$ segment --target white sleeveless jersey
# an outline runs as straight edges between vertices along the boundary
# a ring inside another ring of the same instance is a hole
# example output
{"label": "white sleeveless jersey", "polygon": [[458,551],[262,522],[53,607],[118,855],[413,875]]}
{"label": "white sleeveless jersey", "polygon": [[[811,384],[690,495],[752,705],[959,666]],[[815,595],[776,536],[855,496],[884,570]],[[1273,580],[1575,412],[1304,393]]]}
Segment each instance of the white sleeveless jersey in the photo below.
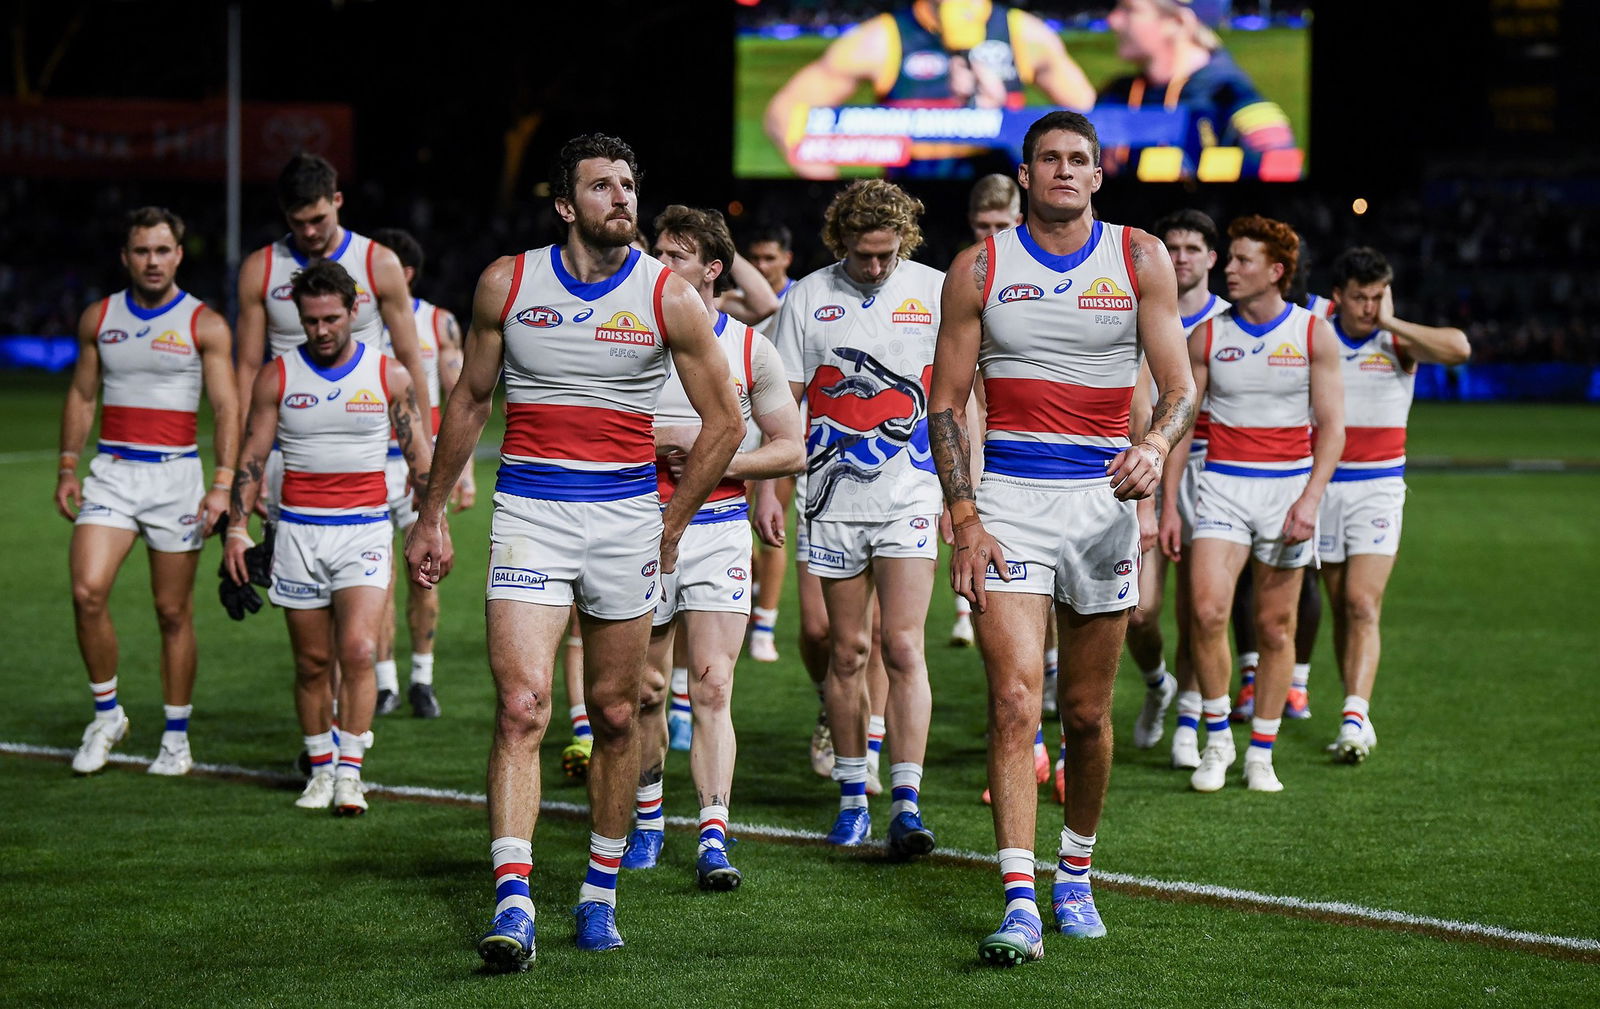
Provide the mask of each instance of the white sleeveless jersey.
{"label": "white sleeveless jersey", "polygon": [[929,514],[939,511],[942,498],[929,447],[926,413],[944,273],[913,261],[900,261],[882,284],[865,290],[848,277],[842,262],[823,268],[794,283],[783,300],[772,337],[790,382],[805,384],[808,414],[806,518],[827,521],[880,521],[909,514]]}
{"label": "white sleeveless jersey", "polygon": [[1335,308],[1330,298],[1308,292],[1304,307],[1314,316],[1325,319],[1331,319],[1335,313]]}
{"label": "white sleeveless jersey", "polygon": [[323,525],[347,525],[388,519],[385,474],[386,447],[390,428],[386,360],[380,352],[362,343],[355,343],[353,355],[343,364],[329,370],[316,366],[302,347],[276,359],[280,384],[278,438],[285,462],[279,513],[284,521]]}
{"label": "white sleeveless jersey", "polygon": [[1205,340],[1209,379],[1207,391],[1211,423],[1206,469],[1228,474],[1264,477],[1286,477],[1308,473],[1311,466],[1310,425],[1312,416],[1310,403],[1312,335],[1317,318],[1301,306],[1287,305],[1277,318],[1258,326],[1239,318],[1236,308],[1202,324],[1196,336]]}
{"label": "white sleeveless jersey", "polygon": [[[442,409],[439,374],[439,333],[442,326],[441,309],[429,302],[414,296],[412,300],[414,323],[427,386],[431,410],[430,433],[437,436],[442,416]],[[391,332],[383,326],[380,351],[385,355],[394,358]],[[391,438],[388,453],[390,457],[398,457],[402,454],[396,441]]]}
{"label": "white sleeveless jersey", "polygon": [[[1232,305],[1227,301],[1211,294],[1208,302],[1201,310],[1193,315],[1180,317],[1187,338],[1192,338],[1198,327],[1204,323],[1227,311]],[[1193,427],[1193,435],[1190,456],[1191,460],[1203,459],[1206,452],[1209,438],[1210,416],[1207,403],[1202,403],[1196,415]]]}
{"label": "white sleeveless jersey", "polygon": [[161,461],[177,456],[196,456],[196,413],[203,383],[201,359],[195,328],[204,305],[199,299],[178,289],[168,303],[146,310],[134,301],[131,290],[126,289],[103,300],[97,324],[97,343],[102,381],[102,410],[98,451],[133,461]]}
{"label": "white sleeveless jersey", "polygon": [[561,260],[561,247],[553,245],[519,254],[502,319],[507,422],[496,491],[531,498],[566,501],[611,501],[639,496],[656,491],[653,417],[668,367],[661,299],[670,270],[633,248],[618,271],[604,281],[586,284],[571,276]]}
{"label": "white sleeveless jersey", "polygon": [[1129,229],[1095,220],[1086,245],[1070,255],[1052,255],[1037,245],[1025,225],[985,238],[989,262],[982,307],[983,333],[978,362],[987,399],[987,431],[984,446],[984,470],[1013,478],[1074,480],[1106,477],[1108,461],[1129,445],[1129,410],[1139,366],[1137,327],[1138,286],[1131,259]]}
{"label": "white sleeveless jersey", "polygon": [[[752,426],[751,389],[753,385],[752,358],[756,340],[761,337],[753,328],[719,312],[713,326],[720,350],[724,353],[743,421],[748,431]],[[668,373],[657,404],[654,419],[655,427],[700,426],[701,421],[669,359]],[[694,519],[695,523],[742,518],[745,514],[745,481],[725,478],[711,492],[704,507]],[[675,483],[664,469],[658,472],[658,492],[663,506],[669,501],[675,488]]]}
{"label": "white sleeveless jersey", "polygon": [[[268,264],[262,290],[266,313],[269,358],[279,357],[305,342],[305,334],[291,291],[292,276],[311,262],[294,244],[289,235],[267,247]],[[328,258],[342,266],[356,283],[357,295],[352,333],[357,341],[381,350],[383,338],[383,325],[372,281],[372,261],[378,245],[370,239],[343,228],[343,237]]]}
{"label": "white sleeveless jersey", "polygon": [[1341,342],[1341,372],[1344,386],[1346,433],[1345,447],[1332,480],[1338,482],[1404,475],[1406,430],[1414,392],[1415,366],[1399,348],[1391,331],[1375,330],[1362,340],[1346,336],[1336,316],[1330,321]]}

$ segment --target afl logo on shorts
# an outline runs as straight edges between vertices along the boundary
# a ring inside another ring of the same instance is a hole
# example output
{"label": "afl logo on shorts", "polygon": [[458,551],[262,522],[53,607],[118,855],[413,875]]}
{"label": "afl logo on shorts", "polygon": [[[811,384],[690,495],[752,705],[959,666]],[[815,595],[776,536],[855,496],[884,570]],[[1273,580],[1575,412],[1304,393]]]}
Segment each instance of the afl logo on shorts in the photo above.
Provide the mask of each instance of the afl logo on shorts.
{"label": "afl logo on shorts", "polygon": [[1029,284],[1014,284],[1002,290],[998,296],[998,301],[1003,304],[1019,301],[1040,300],[1043,296],[1042,288]]}
{"label": "afl logo on shorts", "polygon": [[841,318],[845,315],[845,310],[843,306],[837,305],[826,305],[817,309],[813,314],[816,320],[822,322],[828,322],[835,321]]}
{"label": "afl logo on shorts", "polygon": [[320,401],[316,395],[309,393],[294,393],[285,398],[284,405],[291,409],[305,409],[316,405]]}
{"label": "afl logo on shorts", "polygon": [[292,284],[283,284],[271,290],[270,296],[273,300],[286,301],[292,300]]}
{"label": "afl logo on shorts", "polygon": [[101,334],[99,339],[102,344],[114,344],[126,341],[130,338],[126,331],[118,329],[106,330]]}
{"label": "afl logo on shorts", "polygon": [[1389,527],[1390,523],[1388,518],[1378,517],[1371,520],[1371,524],[1376,528],[1385,529]]}
{"label": "afl logo on shorts", "polygon": [[748,577],[746,569],[739,567],[731,567],[727,569],[726,574],[730,579],[741,582],[746,581]]}
{"label": "afl logo on shorts", "polygon": [[658,567],[658,562],[653,560],[646,563],[641,569],[641,575],[645,577],[652,577],[657,573]]}
{"label": "afl logo on shorts", "polygon": [[1120,577],[1129,575],[1133,570],[1134,565],[1131,560],[1124,559],[1116,564],[1114,568],[1114,573]]}
{"label": "afl logo on shorts", "polygon": [[186,514],[180,517],[180,523],[183,525],[195,525],[198,521],[198,516],[194,514]]}
{"label": "afl logo on shorts", "polygon": [[909,524],[912,529],[923,530],[929,528],[929,522],[927,518],[918,516],[909,520]]}
{"label": "afl logo on shorts", "polygon": [[362,558],[373,563],[381,563],[384,559],[383,553],[369,550],[361,553]]}
{"label": "afl logo on shorts", "polygon": [[1230,362],[1237,361],[1245,357],[1246,353],[1243,349],[1235,346],[1230,346],[1219,349],[1214,356],[1217,361],[1222,362]]}
{"label": "afl logo on shorts", "polygon": [[559,312],[551,308],[543,306],[535,306],[523,310],[514,317],[515,321],[522,325],[537,328],[550,328],[560,325],[564,319]]}

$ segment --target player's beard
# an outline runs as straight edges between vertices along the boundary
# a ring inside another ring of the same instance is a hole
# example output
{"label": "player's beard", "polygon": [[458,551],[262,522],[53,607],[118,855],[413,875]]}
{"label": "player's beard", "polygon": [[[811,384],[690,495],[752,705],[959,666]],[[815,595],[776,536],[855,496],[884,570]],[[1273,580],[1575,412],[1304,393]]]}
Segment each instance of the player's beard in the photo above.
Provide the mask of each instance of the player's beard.
{"label": "player's beard", "polygon": [[613,211],[613,216],[597,221],[587,219],[581,214],[577,215],[574,220],[580,239],[586,244],[596,248],[614,248],[628,245],[638,237],[637,227],[632,215],[625,218],[618,216]]}

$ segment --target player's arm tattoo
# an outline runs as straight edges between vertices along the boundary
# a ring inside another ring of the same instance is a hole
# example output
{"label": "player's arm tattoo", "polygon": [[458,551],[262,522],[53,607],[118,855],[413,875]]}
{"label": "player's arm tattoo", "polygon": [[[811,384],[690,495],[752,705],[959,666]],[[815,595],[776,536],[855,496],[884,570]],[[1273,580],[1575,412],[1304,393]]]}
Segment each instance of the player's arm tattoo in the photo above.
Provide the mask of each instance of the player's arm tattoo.
{"label": "player's arm tattoo", "polygon": [[[248,516],[246,505],[245,491],[248,486],[258,488],[262,480],[264,471],[264,461],[254,456],[245,456],[241,461],[231,493],[231,521],[242,523]],[[249,445],[254,431],[253,425],[246,423],[245,444]]]}
{"label": "player's arm tattoo", "polygon": [[976,500],[970,473],[970,443],[965,429],[956,418],[953,408],[928,416],[931,449],[946,501],[952,504],[961,500]]}
{"label": "player's arm tattoo", "polygon": [[1195,406],[1193,393],[1180,390],[1170,390],[1163,394],[1153,409],[1150,430],[1155,431],[1164,437],[1169,445],[1176,445],[1189,430],[1194,420]]}
{"label": "player's arm tattoo", "polygon": [[1131,261],[1135,274],[1140,272],[1146,261],[1146,254],[1140,241],[1134,241],[1129,243],[1129,249]]}
{"label": "player's arm tattoo", "polygon": [[973,262],[972,275],[977,289],[980,293],[984,291],[987,282],[989,267],[987,241],[978,248]]}
{"label": "player's arm tattoo", "polygon": [[404,456],[414,471],[412,481],[420,495],[426,495],[430,476],[429,472],[415,472],[418,447],[414,418],[420,418],[420,408],[417,400],[415,386],[407,388],[404,400],[391,402],[390,415],[397,442]]}

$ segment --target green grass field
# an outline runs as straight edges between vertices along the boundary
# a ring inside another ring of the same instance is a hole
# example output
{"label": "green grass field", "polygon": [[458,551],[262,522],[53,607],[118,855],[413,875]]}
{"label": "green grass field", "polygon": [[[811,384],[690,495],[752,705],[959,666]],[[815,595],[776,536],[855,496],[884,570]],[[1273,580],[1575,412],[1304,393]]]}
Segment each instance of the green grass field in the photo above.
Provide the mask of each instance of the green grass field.
{"label": "green grass field", "polygon": [[[740,35],[736,43],[734,175],[741,177],[762,178],[793,177],[785,160],[764,131],[763,118],[768,101],[798,69],[820,56],[830,41],[813,35],[783,41]],[[1224,43],[1239,65],[1251,75],[1261,93],[1278,102],[1289,118],[1299,144],[1304,148],[1310,144],[1309,92],[1310,36],[1307,30],[1276,28],[1253,32],[1224,32]],[[1068,51],[1097,89],[1131,71],[1129,65],[1116,56],[1116,36],[1109,32],[1073,32],[1062,34]],[[872,89],[864,84],[845,104],[871,104],[874,100]],[[1043,94],[1029,87],[1029,105],[1049,105]],[[856,169],[843,174],[868,174],[868,170]]]}
{"label": "green grass field", "polygon": [[[539,962],[527,976],[481,976],[472,946],[493,902],[482,807],[374,798],[370,815],[352,822],[293,809],[294,789],[210,776],[166,781],[124,766],[78,780],[61,761],[0,754],[0,1006],[486,1006],[641,1002],[651,1005],[1002,1005],[1161,1006],[1197,999],[1234,1005],[1578,1006],[1600,999],[1600,952],[1545,956],[1451,938],[1147,896],[1103,880],[1099,899],[1111,935],[1089,943],[1047,936],[1044,962],[1010,973],[979,968],[975,942],[999,920],[997,871],[954,858],[897,866],[876,855],[749,835],[733,851],[747,881],[735,894],[702,894],[693,887],[693,835],[670,830],[664,867],[622,878],[619,917],[628,948],[610,956],[577,955],[568,914],[586,859],[586,824],[568,814],[546,816],[535,839],[534,897],[541,909]],[[1194,795],[1158,750],[1136,751],[1126,735],[1141,694],[1130,665],[1118,686],[1116,762],[1095,869],[1120,876],[1213,885],[1591,940],[1600,936],[1595,658],[1600,476],[1429,472],[1414,473],[1403,554],[1385,613],[1385,656],[1374,712],[1382,743],[1363,767],[1327,763],[1340,695],[1325,626],[1312,677],[1312,721],[1286,724],[1277,753],[1285,793]],[[11,659],[0,668],[0,741],[71,749],[92,711],[72,633],[65,558],[70,529],[49,507],[62,379],[0,377],[0,471],[11,503],[0,544],[13,569],[5,592]],[[455,520],[458,572],[445,586],[437,672],[445,717],[422,723],[400,713],[380,721],[366,777],[373,782],[480,793],[493,698],[483,656],[481,592],[488,512],[482,508]],[[282,772],[299,747],[283,621],[270,608],[236,625],[215,604],[215,543],[207,545],[196,602],[202,661],[191,735],[197,760]],[[791,592],[783,613],[783,662],[741,665],[734,705],[741,747],[733,820],[815,833],[829,826],[837,793],[804,762],[814,704],[791,643],[796,617]],[[982,674],[974,653],[943,647],[952,602],[942,587],[927,625],[935,711],[923,806],[943,848],[992,851],[990,816],[976,800],[984,782]],[[1421,405],[1414,412],[1413,454],[1600,459],[1600,413],[1591,408]],[[122,640],[121,698],[133,721],[123,753],[153,756],[162,725],[145,559],[136,552],[113,597]],[[559,777],[560,731],[546,743],[545,799],[582,804],[583,792]],[[667,814],[695,814],[684,755],[673,754],[667,781]],[[1038,853],[1053,855],[1060,811],[1042,791]]]}

